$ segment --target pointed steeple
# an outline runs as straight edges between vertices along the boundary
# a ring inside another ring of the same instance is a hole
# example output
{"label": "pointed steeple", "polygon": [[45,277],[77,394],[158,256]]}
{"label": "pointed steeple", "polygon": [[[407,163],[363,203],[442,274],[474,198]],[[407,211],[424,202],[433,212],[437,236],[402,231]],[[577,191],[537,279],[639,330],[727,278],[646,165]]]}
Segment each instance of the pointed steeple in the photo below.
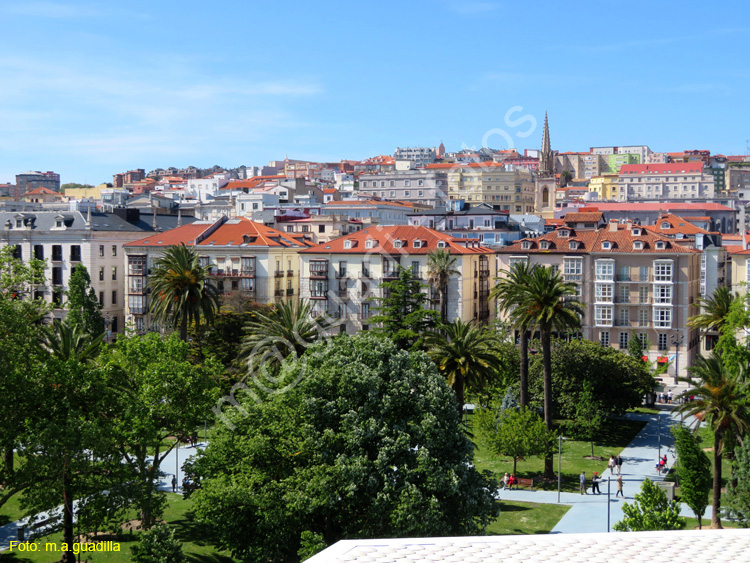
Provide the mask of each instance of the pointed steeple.
{"label": "pointed steeple", "polygon": [[546,110],[545,112],[545,116],[543,133],[542,146],[541,148],[542,152],[551,152],[551,147],[549,134],[548,117]]}
{"label": "pointed steeple", "polygon": [[547,112],[545,112],[545,117],[541,150],[539,153],[539,160],[538,173],[539,177],[544,178],[552,177],[554,174],[554,155],[551,149]]}

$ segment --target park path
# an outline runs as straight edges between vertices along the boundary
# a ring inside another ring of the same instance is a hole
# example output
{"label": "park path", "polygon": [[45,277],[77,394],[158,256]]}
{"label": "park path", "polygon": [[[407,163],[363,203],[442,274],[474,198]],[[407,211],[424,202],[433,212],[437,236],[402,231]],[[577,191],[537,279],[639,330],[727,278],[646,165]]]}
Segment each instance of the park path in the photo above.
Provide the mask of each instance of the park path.
{"label": "park path", "polygon": [[[560,493],[560,503],[571,507],[553,529],[551,533],[593,533],[610,531],[612,525],[623,518],[622,507],[623,501],[632,503],[635,493],[639,492],[641,483],[647,478],[655,482],[664,480],[664,476],[656,472],[655,466],[660,455],[667,454],[670,467],[674,463],[673,438],[670,431],[672,425],[679,423],[679,416],[673,416],[672,405],[661,405],[660,413],[656,414],[645,414],[629,413],[625,417],[632,420],[642,420],[648,423],[621,453],[623,460],[622,472],[624,484],[623,489],[625,498],[615,498],[616,490],[616,475],[610,477],[608,468],[602,476],[606,479],[600,483],[601,495],[591,494],[590,478],[587,474],[588,494],[572,493]],[[554,491],[530,491],[526,489],[502,491],[499,497],[503,500],[554,504],[558,504],[558,493]],[[681,515],[688,517],[695,516],[684,502],[681,506]],[[609,487],[609,503],[607,492]]]}
{"label": "park path", "polygon": [[[184,476],[181,470],[182,464],[190,457],[196,454],[199,449],[205,449],[207,442],[200,442],[194,447],[190,447],[182,446],[178,449],[174,449],[166,456],[161,465],[161,469],[165,474],[159,485],[160,490],[171,492],[171,482],[173,475],[177,472],[178,487],[177,492],[181,491],[180,487]],[[25,528],[25,536],[27,540],[29,536],[28,517],[24,519],[10,523],[0,527],[0,552],[8,549],[10,545],[10,541],[18,541],[18,536],[19,528]],[[51,517],[54,519],[60,515],[62,506],[55,509],[38,515],[37,521],[41,520],[44,521]],[[44,530],[36,530],[37,533]]]}

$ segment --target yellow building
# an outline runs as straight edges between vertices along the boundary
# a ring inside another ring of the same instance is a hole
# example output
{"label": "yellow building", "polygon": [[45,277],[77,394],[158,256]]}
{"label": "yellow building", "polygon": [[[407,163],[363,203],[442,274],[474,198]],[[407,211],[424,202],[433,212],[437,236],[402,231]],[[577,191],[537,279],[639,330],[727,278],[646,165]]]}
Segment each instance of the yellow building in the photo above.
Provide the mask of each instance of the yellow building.
{"label": "yellow building", "polygon": [[463,200],[471,204],[486,203],[511,213],[534,213],[534,183],[531,172],[526,168],[509,169],[504,164],[490,163],[440,163],[427,166],[427,169],[443,169],[447,171],[448,199],[453,200]]}
{"label": "yellow building", "polygon": [[604,174],[606,175],[597,176],[590,178],[589,184],[588,188],[589,192],[593,192],[597,194],[597,199],[601,201],[614,200],[618,199],[618,180],[619,176],[616,174]]}
{"label": "yellow building", "polygon": [[77,188],[65,188],[64,192],[65,196],[71,200],[85,199],[89,198],[98,200],[102,199],[102,190],[112,188],[112,184],[102,183],[97,186]]}
{"label": "yellow building", "polygon": [[156,261],[168,247],[183,243],[197,252],[203,265],[210,266],[210,274],[222,297],[222,305],[236,309],[245,301],[272,303],[277,301],[299,299],[299,260],[296,252],[306,247],[305,243],[282,232],[245,218],[228,219],[223,217],[217,221],[198,221],[161,233],[125,245],[127,284],[126,322],[132,329],[147,330],[152,327],[149,312],[148,276]]}

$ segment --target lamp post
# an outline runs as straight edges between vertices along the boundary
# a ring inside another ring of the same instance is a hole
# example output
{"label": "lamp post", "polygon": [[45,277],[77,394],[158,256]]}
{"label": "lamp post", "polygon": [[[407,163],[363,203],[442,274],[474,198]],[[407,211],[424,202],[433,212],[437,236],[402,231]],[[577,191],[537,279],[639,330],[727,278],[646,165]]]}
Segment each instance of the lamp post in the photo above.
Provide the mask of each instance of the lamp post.
{"label": "lamp post", "polygon": [[561,489],[561,446],[562,442],[565,438],[560,434],[558,437],[558,493],[557,500],[558,504],[560,503]]}
{"label": "lamp post", "polygon": [[676,350],[675,365],[674,384],[677,385],[678,381],[679,371],[679,349],[680,345],[684,342],[684,334],[678,333],[671,336],[671,343],[675,346]]}

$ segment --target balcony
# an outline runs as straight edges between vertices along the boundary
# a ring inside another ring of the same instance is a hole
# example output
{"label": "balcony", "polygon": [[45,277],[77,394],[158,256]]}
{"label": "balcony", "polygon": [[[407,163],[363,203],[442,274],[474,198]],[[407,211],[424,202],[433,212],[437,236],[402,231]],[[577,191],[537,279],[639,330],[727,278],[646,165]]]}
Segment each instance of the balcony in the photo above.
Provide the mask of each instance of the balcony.
{"label": "balcony", "polygon": [[489,277],[490,273],[489,267],[485,267],[487,268],[480,267],[478,274],[479,274],[479,277]]}
{"label": "balcony", "polygon": [[327,268],[324,269],[320,268],[312,269],[311,267],[309,275],[310,279],[328,279],[328,272]]}
{"label": "balcony", "polygon": [[336,279],[338,279],[347,278],[347,274],[346,270],[337,270],[335,274]]}
{"label": "balcony", "polygon": [[254,268],[253,270],[246,269],[240,271],[240,276],[245,277],[255,277],[255,272]]}
{"label": "balcony", "polygon": [[370,271],[369,269],[365,269],[363,268],[361,273],[361,277],[370,279],[368,278],[372,277],[370,275]]}
{"label": "balcony", "polygon": [[284,290],[282,289],[276,289],[274,293],[275,297],[283,297],[284,295]]}
{"label": "balcony", "polygon": [[294,289],[292,288],[287,288],[286,291],[286,296],[293,296],[294,294]]}
{"label": "balcony", "polygon": [[490,293],[489,289],[483,289],[478,291],[478,298],[481,300],[485,300],[489,298],[489,293]]}
{"label": "balcony", "polygon": [[286,274],[288,278],[289,277],[293,277],[294,275],[294,270],[287,270]]}
{"label": "balcony", "polygon": [[337,293],[338,297],[342,299],[348,299],[348,291],[345,289],[339,289]]}
{"label": "balcony", "polygon": [[275,270],[274,277],[276,278],[280,278],[284,277],[284,271],[282,270],[277,270],[276,272]]}
{"label": "balcony", "polygon": [[254,299],[256,296],[256,291],[254,290],[243,289],[241,292],[241,296],[245,298],[250,298]]}
{"label": "balcony", "polygon": [[616,279],[618,282],[645,283],[651,282],[652,280],[651,276],[647,275],[633,274],[635,275],[626,275],[628,276],[621,275],[617,275]]}
{"label": "balcony", "polygon": [[383,281],[390,281],[398,279],[399,276],[398,271],[392,271],[388,272],[384,272],[383,277]]}

